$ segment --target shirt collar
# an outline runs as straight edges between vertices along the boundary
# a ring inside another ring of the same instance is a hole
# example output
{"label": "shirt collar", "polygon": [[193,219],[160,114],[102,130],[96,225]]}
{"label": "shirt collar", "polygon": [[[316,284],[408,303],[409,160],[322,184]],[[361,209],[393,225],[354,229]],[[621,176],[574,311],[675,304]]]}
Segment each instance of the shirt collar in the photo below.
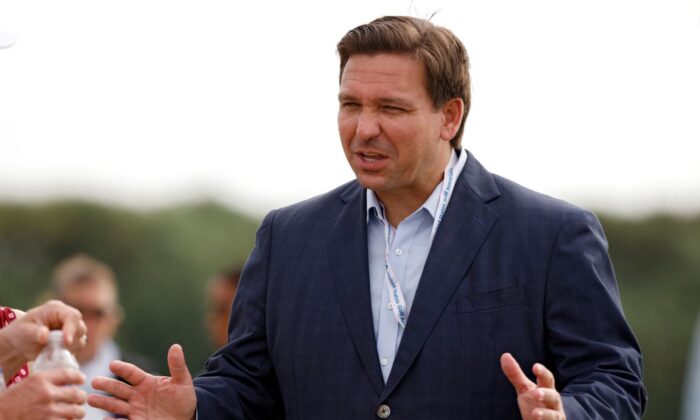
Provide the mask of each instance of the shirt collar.
{"label": "shirt collar", "polygon": [[[383,206],[373,190],[367,188],[366,193],[367,202],[366,215],[366,222],[369,223],[371,214],[374,214],[379,220],[383,222],[385,221],[384,210]],[[444,176],[443,180],[438,184],[425,202],[413,214],[417,213],[423,209],[427,210],[434,220],[439,202],[441,186],[444,181]],[[459,157],[453,148],[450,160],[446,166],[446,170],[450,165],[454,166]],[[465,153],[463,150],[461,153]]]}
{"label": "shirt collar", "polygon": [[374,191],[368,188],[366,191],[367,202],[366,217],[366,222],[369,223],[370,215],[374,214],[378,218],[383,221],[384,219],[383,212],[383,207],[379,201]]}

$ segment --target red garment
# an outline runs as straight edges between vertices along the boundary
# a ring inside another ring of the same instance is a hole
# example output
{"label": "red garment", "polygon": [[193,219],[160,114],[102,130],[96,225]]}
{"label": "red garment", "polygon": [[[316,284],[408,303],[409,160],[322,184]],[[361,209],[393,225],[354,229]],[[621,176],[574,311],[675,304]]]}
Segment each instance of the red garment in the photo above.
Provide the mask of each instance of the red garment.
{"label": "red garment", "polygon": [[[16,319],[16,314],[11,308],[5,307],[0,306],[0,328],[3,328]],[[21,381],[25,377],[29,374],[29,370],[27,365],[25,363],[18,371],[6,384],[8,387],[13,384]]]}

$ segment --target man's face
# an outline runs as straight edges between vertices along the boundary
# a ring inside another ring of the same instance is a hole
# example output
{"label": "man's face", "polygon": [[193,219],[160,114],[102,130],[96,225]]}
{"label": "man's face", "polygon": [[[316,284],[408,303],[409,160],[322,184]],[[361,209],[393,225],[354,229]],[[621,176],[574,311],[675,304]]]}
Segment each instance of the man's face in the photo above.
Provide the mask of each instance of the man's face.
{"label": "man's face", "polygon": [[354,55],[349,58],[343,72],[340,85],[338,121],[339,133],[346,157],[358,180],[364,187],[374,190],[379,197],[411,195],[426,198],[439,181],[450,154],[449,138],[444,140],[446,119],[443,109],[436,109],[425,86],[425,76],[423,66],[410,55],[387,53],[372,55]]}
{"label": "man's face", "polygon": [[97,350],[105,341],[113,338],[121,321],[121,314],[116,301],[116,292],[111,285],[100,281],[92,281],[86,283],[73,285],[64,291],[62,298],[64,302],[80,310],[88,329],[87,335],[88,339],[86,347],[76,353],[76,357],[80,363],[84,363],[92,359],[96,354]]}

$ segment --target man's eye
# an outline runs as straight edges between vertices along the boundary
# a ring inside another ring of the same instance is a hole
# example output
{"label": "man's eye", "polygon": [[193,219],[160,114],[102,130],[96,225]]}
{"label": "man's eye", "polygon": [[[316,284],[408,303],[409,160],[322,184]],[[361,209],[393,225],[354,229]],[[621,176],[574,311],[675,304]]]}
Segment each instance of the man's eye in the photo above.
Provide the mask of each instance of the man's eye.
{"label": "man's eye", "polygon": [[359,103],[353,102],[344,102],[340,105],[344,108],[356,108],[360,106]]}
{"label": "man's eye", "polygon": [[383,106],[383,109],[389,112],[397,113],[404,112],[405,112],[405,109],[395,106]]}

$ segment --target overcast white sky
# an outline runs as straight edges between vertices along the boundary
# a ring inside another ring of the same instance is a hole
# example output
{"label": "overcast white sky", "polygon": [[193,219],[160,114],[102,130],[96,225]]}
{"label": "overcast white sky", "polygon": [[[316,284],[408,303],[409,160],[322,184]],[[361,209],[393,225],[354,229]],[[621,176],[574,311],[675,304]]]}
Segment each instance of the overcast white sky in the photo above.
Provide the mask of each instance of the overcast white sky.
{"label": "overcast white sky", "polygon": [[463,143],[487,168],[537,190],[599,210],[638,215],[657,210],[700,211],[700,0],[637,0],[363,1],[352,2],[191,0],[0,0],[0,40],[14,38],[16,45],[0,50],[0,199],[32,201],[63,197],[83,197],[137,206],[158,206],[195,197],[213,197],[256,215],[322,192],[353,178],[342,154],[336,127],[338,61],[334,45],[347,30],[384,14],[408,14],[424,17],[439,11],[432,21],[453,30],[465,43],[472,61],[473,101]]}

